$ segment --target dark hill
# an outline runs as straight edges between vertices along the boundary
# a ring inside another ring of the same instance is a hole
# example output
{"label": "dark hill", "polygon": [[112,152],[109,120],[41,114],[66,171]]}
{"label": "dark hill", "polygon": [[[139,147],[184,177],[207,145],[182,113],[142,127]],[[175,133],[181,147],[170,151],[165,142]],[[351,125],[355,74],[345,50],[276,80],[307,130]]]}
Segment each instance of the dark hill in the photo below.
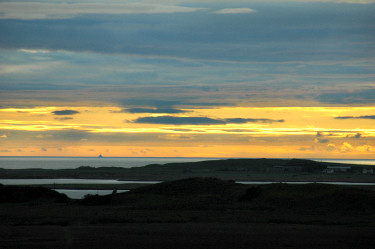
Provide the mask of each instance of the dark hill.
{"label": "dark hill", "polygon": [[330,213],[338,211],[343,212],[367,212],[371,213],[375,211],[375,191],[346,187],[337,185],[323,184],[271,184],[258,187],[261,194],[254,200],[254,204],[257,205],[269,206],[276,209],[288,209],[308,212],[309,211],[317,212],[317,211]]}
{"label": "dark hill", "polygon": [[125,205],[130,208],[141,209],[209,209],[216,210],[235,209],[256,210],[260,209],[275,210],[283,210],[288,213],[298,212],[303,213],[328,212],[326,213],[339,212],[365,212],[370,214],[375,211],[375,191],[345,187],[336,185],[324,184],[270,184],[258,186],[253,186],[238,184],[232,181],[226,181],[213,178],[190,178],[181,180],[167,182],[139,188],[126,193],[113,195],[110,203],[117,205]]}
{"label": "dark hill", "polygon": [[68,197],[65,195],[49,189],[41,187],[17,186],[4,186],[0,184],[0,203],[11,203],[34,202],[47,202],[51,201],[56,202],[64,202],[68,200]]}
{"label": "dark hill", "polygon": [[[158,164],[153,164],[141,167],[124,168],[118,167],[98,167],[82,166],[76,169],[6,169],[0,170],[0,178],[84,178],[107,179],[138,180],[149,180],[166,181],[198,177],[212,177],[226,180],[249,181],[338,181],[375,182],[375,174],[362,174],[363,169],[375,169],[375,166],[367,166],[319,162],[310,160],[300,159],[226,159],[224,160],[212,160],[197,162]],[[338,171],[328,175],[324,170],[331,166],[341,166],[350,167],[349,171]]]}
{"label": "dark hill", "polygon": [[160,169],[165,168],[178,168],[186,170],[205,170],[228,171],[240,171],[261,172],[265,172],[270,167],[278,166],[291,167],[301,167],[301,171],[311,171],[315,170],[319,171],[326,168],[330,163],[319,162],[310,160],[302,159],[267,159],[264,158],[260,159],[232,159],[212,160],[196,162],[176,163],[170,163],[162,165],[157,164],[153,164],[145,166],[144,168],[154,168],[156,167]]}
{"label": "dark hill", "polygon": [[238,189],[240,185],[235,183],[234,181],[225,181],[214,178],[190,178],[174,181],[170,181],[164,182],[157,184],[143,187],[133,190],[132,193],[137,194],[157,194],[170,196],[187,195],[192,195],[190,194],[198,195],[203,193],[206,194],[220,194],[224,195],[233,194],[232,192]]}
{"label": "dark hill", "polygon": [[246,190],[246,186],[239,184],[237,184],[233,181],[226,181],[213,178],[191,178],[181,180],[166,182],[138,188],[128,193],[120,194],[113,196],[112,204],[124,204],[134,208],[157,209],[222,209],[225,205],[237,202],[239,196],[243,195]]}

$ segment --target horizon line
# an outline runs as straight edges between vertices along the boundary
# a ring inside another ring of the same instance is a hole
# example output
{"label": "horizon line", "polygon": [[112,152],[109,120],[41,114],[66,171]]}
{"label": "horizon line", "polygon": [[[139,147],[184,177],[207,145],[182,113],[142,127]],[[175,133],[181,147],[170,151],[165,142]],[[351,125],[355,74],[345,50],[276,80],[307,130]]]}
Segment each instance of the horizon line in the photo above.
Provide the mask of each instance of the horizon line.
{"label": "horizon line", "polygon": [[[315,158],[293,157],[261,157],[155,157],[129,157],[123,156],[125,157],[107,156],[109,157],[104,156],[99,159],[112,158],[172,158],[186,158],[207,159],[296,159],[317,160],[375,160],[375,158]],[[96,156],[0,156],[0,158],[31,158],[29,157],[36,158],[99,158],[100,157]]]}

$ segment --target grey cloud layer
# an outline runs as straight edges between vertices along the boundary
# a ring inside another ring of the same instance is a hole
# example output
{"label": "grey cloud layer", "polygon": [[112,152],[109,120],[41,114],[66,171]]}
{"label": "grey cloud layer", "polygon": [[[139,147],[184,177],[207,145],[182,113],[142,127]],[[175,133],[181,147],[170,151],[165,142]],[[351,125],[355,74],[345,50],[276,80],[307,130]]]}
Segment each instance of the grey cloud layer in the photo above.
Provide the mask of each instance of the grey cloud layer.
{"label": "grey cloud layer", "polygon": [[[132,98],[126,99],[119,101],[119,105],[130,106],[137,106],[133,108],[124,109],[126,110],[135,111],[134,113],[162,113],[158,111],[164,110],[167,111],[163,113],[180,113],[185,112],[179,109],[171,108],[177,106],[185,106],[206,107],[229,106],[233,105],[233,103],[223,102],[222,98],[221,100],[216,98],[211,102],[202,102],[201,96],[195,96],[191,93],[192,91],[182,93],[178,91],[184,89],[184,87],[174,89],[176,92],[170,89],[169,90],[170,93],[173,93],[174,97],[168,94],[160,98],[153,98],[149,96],[142,98]],[[154,92],[150,91],[148,92],[161,95],[161,90],[154,89],[156,90]],[[204,98],[206,101],[210,97],[205,94]],[[152,108],[141,108],[145,106]],[[198,91],[193,88],[196,93]]]}
{"label": "grey cloud layer", "polygon": [[127,108],[129,109],[125,109],[121,112],[136,113],[164,113],[171,114],[184,113],[188,111],[186,111],[177,109],[167,108]]}
{"label": "grey cloud layer", "polygon": [[375,103],[375,89],[371,88],[369,88],[369,89],[361,91],[343,92],[339,92],[329,93],[323,94],[317,97],[318,100],[322,102],[328,103],[339,104],[360,104],[371,103]]}
{"label": "grey cloud layer", "polygon": [[366,115],[364,116],[343,116],[335,117],[335,119],[374,119],[375,121],[375,115]]}
{"label": "grey cloud layer", "polygon": [[284,120],[282,119],[278,120],[268,119],[254,119],[250,118],[246,119],[242,118],[232,118],[230,119],[226,119],[224,120],[228,123],[238,124],[251,123],[269,123],[280,122],[284,122]]}
{"label": "grey cloud layer", "polygon": [[180,125],[216,125],[231,124],[258,123],[265,123],[284,122],[284,120],[261,119],[245,119],[241,118],[223,119],[214,119],[206,117],[185,117],[165,116],[160,116],[156,117],[141,117],[132,122],[137,123],[159,124]]}
{"label": "grey cloud layer", "polygon": [[[348,5],[327,4],[323,6],[307,4],[293,6],[293,13],[290,9],[291,5],[281,6],[264,5],[254,4],[257,13],[230,15],[219,15],[203,11],[187,13],[156,15],[135,14],[131,15],[86,15],[68,20],[50,20],[26,21],[5,19],[0,21],[0,29],[3,35],[0,39],[0,46],[4,48],[30,48],[61,49],[75,51],[92,51],[96,52],[167,56],[198,59],[202,58],[214,60],[245,61],[300,61],[321,59],[332,60],[342,60],[347,59],[353,55],[365,57],[371,56],[368,52],[369,45],[375,36],[372,32],[375,24],[373,13],[375,9],[373,5],[355,7]],[[217,4],[212,4],[216,9],[223,9]]]}
{"label": "grey cloud layer", "polygon": [[78,111],[72,110],[59,110],[61,111],[57,111],[51,112],[55,115],[59,115],[57,116],[64,115],[74,115],[79,113]]}
{"label": "grey cloud layer", "polygon": [[[371,84],[375,79],[374,60],[375,32],[375,4],[366,5],[322,3],[298,3],[291,1],[266,5],[260,1],[241,1],[234,3],[219,3],[215,1],[190,1],[185,6],[189,12],[154,14],[121,14],[112,13],[108,7],[96,10],[102,14],[90,14],[90,7],[80,15],[76,15],[83,7],[74,10],[67,8],[47,10],[71,13],[67,19],[53,19],[25,20],[0,18],[0,47],[2,55],[0,59],[0,105],[10,105],[9,98],[30,103],[28,94],[21,95],[15,91],[35,90],[32,96],[42,102],[64,101],[71,104],[76,100],[105,102],[121,106],[134,113],[180,113],[172,109],[226,106],[236,106],[273,105],[294,105],[339,104],[343,105],[375,103],[375,92]],[[161,4],[183,6],[182,1],[167,1]],[[142,5],[147,1],[135,1],[130,11],[135,11],[135,5]],[[77,1],[81,4],[89,4],[93,1]],[[37,10],[29,11],[29,15],[34,15]],[[23,8],[18,0],[17,8]],[[52,3],[45,0],[37,2]],[[171,109],[162,111],[157,109]]]}
{"label": "grey cloud layer", "polygon": [[131,3],[117,2],[100,3],[100,2],[85,3],[83,2],[79,3],[69,2],[71,3],[63,2],[57,3],[35,2],[8,2],[0,3],[0,8],[3,15],[0,15],[0,19],[21,19],[25,20],[42,19],[60,19],[73,18],[78,15],[87,14],[128,14],[147,13],[151,14],[172,13],[191,12],[199,10],[199,8],[186,7],[172,4],[165,4],[149,2],[148,3],[136,2]]}

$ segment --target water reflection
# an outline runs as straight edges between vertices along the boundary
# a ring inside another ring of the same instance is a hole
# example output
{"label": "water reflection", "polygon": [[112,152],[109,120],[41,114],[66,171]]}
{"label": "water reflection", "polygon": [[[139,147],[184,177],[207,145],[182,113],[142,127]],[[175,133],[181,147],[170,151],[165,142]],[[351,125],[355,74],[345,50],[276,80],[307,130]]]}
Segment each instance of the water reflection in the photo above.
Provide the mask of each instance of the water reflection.
{"label": "water reflection", "polygon": [[23,185],[56,184],[151,184],[160,183],[160,181],[125,181],[106,179],[0,179],[0,183],[6,185]]}
{"label": "water reflection", "polygon": [[[63,189],[52,189],[60,193],[65,194],[70,198],[73,199],[82,199],[85,195],[89,194],[94,195],[107,195],[112,193],[114,191],[112,190],[81,190]],[[117,194],[118,193],[128,192],[130,190],[117,190]]]}

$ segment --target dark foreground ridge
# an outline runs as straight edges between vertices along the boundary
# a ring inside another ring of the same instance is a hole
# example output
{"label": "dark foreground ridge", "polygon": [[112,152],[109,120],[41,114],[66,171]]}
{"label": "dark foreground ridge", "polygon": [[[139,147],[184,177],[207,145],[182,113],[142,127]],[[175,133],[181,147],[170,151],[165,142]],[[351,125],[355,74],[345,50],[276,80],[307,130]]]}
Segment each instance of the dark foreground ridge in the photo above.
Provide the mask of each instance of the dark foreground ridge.
{"label": "dark foreground ridge", "polygon": [[[93,223],[162,222],[257,222],[315,223],[328,224],[334,223],[341,224],[359,224],[367,226],[375,226],[375,191],[327,184],[309,184],[293,185],[280,183],[256,186],[245,185],[213,178],[189,178],[180,180],[166,182],[138,188],[126,193],[115,193],[103,196],[95,195],[87,195],[83,200],[72,200],[52,190],[36,187],[0,186],[0,190],[2,207],[15,207],[11,211],[24,208],[30,208],[29,203],[41,210],[48,207],[57,212],[64,210],[64,215],[60,212],[57,216],[68,224],[81,223]],[[47,215],[43,217],[42,210],[40,216],[26,215],[28,222],[38,224],[40,218],[52,218]],[[5,218],[11,223],[24,222],[15,214]],[[76,209],[85,209],[85,214],[78,215],[68,212]],[[100,213],[91,214],[93,210],[100,210]]]}
{"label": "dark foreground ridge", "polygon": [[104,196],[90,195],[81,200],[71,200],[51,190],[33,187],[1,186],[0,193],[9,197],[2,200],[0,204],[0,242],[1,248],[11,249],[16,248],[72,248],[76,249],[97,248],[183,248],[205,248],[209,249],[240,248],[310,248],[318,249],[323,248],[342,249],[357,248],[366,249],[373,248],[375,227],[375,191],[324,184],[306,184],[302,185],[278,184],[252,186],[214,178],[189,178],[180,180],[166,182],[138,188],[129,192]]}
{"label": "dark foreground ridge", "polygon": [[70,199],[65,195],[57,192],[46,188],[40,187],[15,186],[5,186],[0,183],[0,203],[26,203],[24,202],[34,203],[41,202],[39,203],[54,202],[66,202]]}

